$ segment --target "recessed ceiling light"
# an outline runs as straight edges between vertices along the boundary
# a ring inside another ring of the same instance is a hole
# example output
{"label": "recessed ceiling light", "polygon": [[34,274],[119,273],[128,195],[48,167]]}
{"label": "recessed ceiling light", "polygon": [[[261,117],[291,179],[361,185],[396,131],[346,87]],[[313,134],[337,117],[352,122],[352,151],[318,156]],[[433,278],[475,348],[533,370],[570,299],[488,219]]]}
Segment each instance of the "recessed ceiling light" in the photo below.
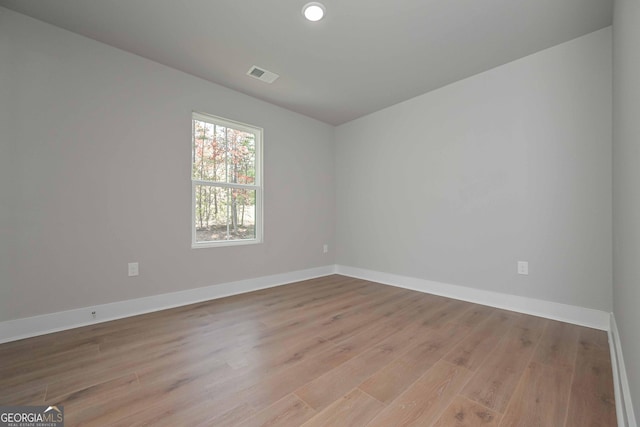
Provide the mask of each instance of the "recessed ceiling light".
{"label": "recessed ceiling light", "polygon": [[325,13],[326,9],[324,5],[318,2],[310,2],[303,7],[302,12],[306,19],[313,22],[318,21],[322,19]]}

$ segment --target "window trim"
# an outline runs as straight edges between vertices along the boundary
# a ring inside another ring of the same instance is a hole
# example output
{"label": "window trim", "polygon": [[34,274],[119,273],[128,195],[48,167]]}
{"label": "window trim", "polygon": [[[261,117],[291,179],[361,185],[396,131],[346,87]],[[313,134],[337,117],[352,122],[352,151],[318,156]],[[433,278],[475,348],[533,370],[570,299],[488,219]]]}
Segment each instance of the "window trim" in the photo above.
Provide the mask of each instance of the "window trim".
{"label": "window trim", "polygon": [[[248,184],[204,181],[193,178],[193,152],[190,152],[189,165],[191,188],[191,248],[195,249],[219,247],[249,245],[263,243],[264,206],[263,193],[263,144],[264,132],[263,128],[200,112],[192,111],[191,118],[191,146],[193,150],[194,143],[193,121],[197,120],[255,134],[255,184]],[[255,191],[255,239],[242,239],[196,242],[196,185],[205,185],[214,187],[248,189]]]}

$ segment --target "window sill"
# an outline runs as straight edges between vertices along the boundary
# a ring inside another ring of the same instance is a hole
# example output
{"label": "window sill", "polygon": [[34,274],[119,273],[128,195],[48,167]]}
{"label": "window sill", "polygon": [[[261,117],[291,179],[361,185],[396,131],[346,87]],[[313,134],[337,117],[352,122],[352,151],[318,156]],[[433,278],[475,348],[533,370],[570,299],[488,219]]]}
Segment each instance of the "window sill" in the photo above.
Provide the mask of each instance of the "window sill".
{"label": "window sill", "polygon": [[262,243],[261,239],[247,239],[245,240],[237,240],[208,242],[204,242],[192,243],[191,248],[194,249],[212,248],[221,247],[236,246],[253,245]]}

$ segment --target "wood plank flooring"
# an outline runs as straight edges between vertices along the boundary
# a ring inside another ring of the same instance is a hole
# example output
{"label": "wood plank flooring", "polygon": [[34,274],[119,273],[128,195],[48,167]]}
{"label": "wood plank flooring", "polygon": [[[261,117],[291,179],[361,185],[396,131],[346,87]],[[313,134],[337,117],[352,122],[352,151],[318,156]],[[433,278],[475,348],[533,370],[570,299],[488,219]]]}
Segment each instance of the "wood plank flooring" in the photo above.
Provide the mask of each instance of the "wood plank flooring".
{"label": "wood plank flooring", "polygon": [[612,373],[606,333],[573,325],[335,275],[241,295],[0,345],[0,405],[64,405],[66,426],[314,426],[438,426],[480,426],[489,427],[532,426],[555,427],[616,426]]}

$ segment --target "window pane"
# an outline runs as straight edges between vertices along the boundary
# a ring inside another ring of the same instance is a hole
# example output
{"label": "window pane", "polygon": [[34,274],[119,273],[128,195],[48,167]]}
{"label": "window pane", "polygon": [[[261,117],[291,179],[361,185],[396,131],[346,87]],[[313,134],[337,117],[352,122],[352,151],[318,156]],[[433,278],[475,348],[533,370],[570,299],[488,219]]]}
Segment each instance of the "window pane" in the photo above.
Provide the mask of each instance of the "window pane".
{"label": "window pane", "polygon": [[228,128],[223,126],[217,125],[215,127],[215,135],[216,145],[218,152],[218,161],[216,165],[216,180],[222,182],[228,182],[227,175],[227,136]]}
{"label": "window pane", "polygon": [[202,176],[202,160],[204,156],[204,147],[206,144],[206,128],[205,123],[193,119],[192,124],[193,128],[192,149],[192,177],[198,179]]}
{"label": "window pane", "polygon": [[226,145],[224,131],[222,127],[222,137],[220,137],[220,127],[213,124],[197,120],[193,120],[193,133],[192,178],[200,180],[215,181],[226,181],[226,166],[225,157]]}
{"label": "window pane", "polygon": [[256,207],[256,191],[244,189],[231,189],[230,224],[230,233],[231,239],[254,239],[256,236],[255,221]]}
{"label": "window pane", "polygon": [[255,184],[255,174],[256,176],[255,166],[256,162],[255,157],[255,135],[250,133],[228,128],[227,138],[228,148],[228,155],[229,171],[228,169],[229,183]]}
{"label": "window pane", "polygon": [[205,181],[248,184],[255,184],[256,170],[256,139],[254,134],[194,119],[193,123],[192,178]]}
{"label": "window pane", "polygon": [[195,216],[196,242],[226,240],[227,232],[226,226],[227,222],[228,189],[210,186],[195,185]]}
{"label": "window pane", "polygon": [[255,226],[255,212],[256,190],[233,189],[202,185],[195,185],[195,214],[196,242],[255,239],[256,235]]}

